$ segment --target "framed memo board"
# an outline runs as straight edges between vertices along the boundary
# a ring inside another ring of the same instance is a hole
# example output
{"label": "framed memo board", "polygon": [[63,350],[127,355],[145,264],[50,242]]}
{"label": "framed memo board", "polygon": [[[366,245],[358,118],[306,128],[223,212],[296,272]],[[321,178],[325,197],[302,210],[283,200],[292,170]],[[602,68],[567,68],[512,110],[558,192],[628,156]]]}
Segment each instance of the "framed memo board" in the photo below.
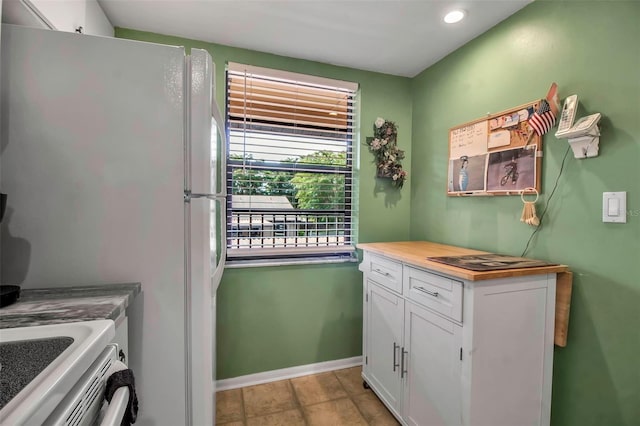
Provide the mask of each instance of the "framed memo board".
{"label": "framed memo board", "polygon": [[535,101],[451,128],[449,132],[449,146],[447,194],[451,196],[490,195],[517,195],[529,188],[534,188],[540,193],[541,183],[542,137],[534,132],[527,121],[537,109],[540,101]]}

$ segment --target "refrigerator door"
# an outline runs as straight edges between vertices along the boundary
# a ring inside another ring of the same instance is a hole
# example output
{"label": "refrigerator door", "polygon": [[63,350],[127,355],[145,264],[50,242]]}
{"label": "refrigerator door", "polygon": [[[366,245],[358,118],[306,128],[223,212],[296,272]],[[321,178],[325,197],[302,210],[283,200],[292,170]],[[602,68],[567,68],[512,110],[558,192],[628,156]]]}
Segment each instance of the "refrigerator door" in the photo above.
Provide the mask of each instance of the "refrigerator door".
{"label": "refrigerator door", "polygon": [[220,114],[215,102],[214,87],[215,75],[211,56],[205,50],[193,49],[187,60],[188,75],[190,79],[189,108],[189,122],[185,184],[186,203],[189,241],[187,256],[189,275],[187,282],[187,318],[188,388],[187,398],[191,401],[190,412],[192,425],[213,424],[215,413],[215,295],[222,276],[226,254],[226,236],[225,212],[226,205],[224,194],[225,135],[218,130],[223,128]]}
{"label": "refrigerator door", "polygon": [[137,423],[148,425],[184,425],[186,416],[184,330],[185,288],[184,180],[185,54],[182,48],[2,24],[1,48],[2,62],[2,145],[1,192],[9,194],[7,209],[2,225],[2,282],[20,284],[25,288],[33,288],[129,282],[142,282],[142,292],[129,307],[130,366],[134,372],[141,405]]}
{"label": "refrigerator door", "polygon": [[[188,152],[185,176],[185,194],[192,195],[195,199],[206,198],[219,200],[226,197],[226,136],[220,111],[215,101],[215,68],[211,57],[207,51],[199,49],[192,49],[187,61],[190,79],[189,112],[189,128],[186,148]],[[215,253],[215,266],[214,294],[219,283],[226,256],[226,225],[225,204],[223,203],[211,210],[217,213],[210,220],[217,226],[202,223],[203,229],[219,229],[210,236],[215,243],[210,249]]]}
{"label": "refrigerator door", "polygon": [[189,282],[190,342],[189,356],[191,412],[193,425],[212,424],[215,414],[215,302],[215,294],[221,278],[224,266],[225,229],[224,222],[224,215],[220,214],[225,208],[225,198],[198,197],[185,204],[190,218],[189,230],[190,240],[187,262],[190,270]]}

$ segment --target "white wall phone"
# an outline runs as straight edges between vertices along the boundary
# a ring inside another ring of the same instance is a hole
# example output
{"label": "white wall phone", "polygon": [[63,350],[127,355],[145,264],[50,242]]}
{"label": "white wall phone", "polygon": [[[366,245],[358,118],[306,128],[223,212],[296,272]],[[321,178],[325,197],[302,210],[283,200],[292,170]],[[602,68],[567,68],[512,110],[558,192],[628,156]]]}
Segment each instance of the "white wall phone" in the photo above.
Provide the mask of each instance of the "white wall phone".
{"label": "white wall phone", "polygon": [[601,113],[597,113],[580,118],[574,125],[574,123],[578,102],[577,95],[571,95],[565,101],[562,110],[557,132],[554,134],[558,138],[567,138],[576,158],[584,158],[597,156],[599,149],[599,139],[600,133],[598,123],[601,117]]}
{"label": "white wall phone", "polygon": [[565,101],[562,110],[561,115],[558,126],[558,129],[555,134],[556,138],[563,137],[566,132],[572,127],[576,112],[578,102],[577,95],[570,95]]}

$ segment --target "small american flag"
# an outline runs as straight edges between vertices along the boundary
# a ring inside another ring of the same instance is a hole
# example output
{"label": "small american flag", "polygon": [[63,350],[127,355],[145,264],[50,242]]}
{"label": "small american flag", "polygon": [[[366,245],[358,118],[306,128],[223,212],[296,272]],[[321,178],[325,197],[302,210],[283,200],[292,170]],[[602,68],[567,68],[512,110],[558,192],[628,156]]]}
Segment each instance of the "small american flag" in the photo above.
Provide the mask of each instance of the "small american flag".
{"label": "small american flag", "polygon": [[549,101],[542,99],[540,103],[538,110],[529,118],[529,123],[530,127],[534,130],[536,134],[540,136],[548,132],[555,123],[556,119],[555,115],[552,111],[548,102]]}

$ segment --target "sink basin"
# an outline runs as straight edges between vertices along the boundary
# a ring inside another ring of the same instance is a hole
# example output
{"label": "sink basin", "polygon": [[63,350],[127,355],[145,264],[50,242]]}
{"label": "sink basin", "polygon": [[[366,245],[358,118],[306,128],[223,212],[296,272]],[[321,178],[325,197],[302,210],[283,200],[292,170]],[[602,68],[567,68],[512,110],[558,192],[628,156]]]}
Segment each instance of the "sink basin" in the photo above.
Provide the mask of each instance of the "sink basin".
{"label": "sink basin", "polygon": [[[115,335],[115,327],[112,319],[5,329],[0,329],[0,345],[6,345],[4,349],[11,348],[2,351],[6,359],[0,359],[0,378],[14,384],[22,381],[24,385],[0,410],[0,424],[14,425],[23,424],[41,424],[55,408]],[[42,359],[46,365],[36,366]],[[33,371],[34,367],[41,371]],[[2,383],[3,389],[7,383]]]}

